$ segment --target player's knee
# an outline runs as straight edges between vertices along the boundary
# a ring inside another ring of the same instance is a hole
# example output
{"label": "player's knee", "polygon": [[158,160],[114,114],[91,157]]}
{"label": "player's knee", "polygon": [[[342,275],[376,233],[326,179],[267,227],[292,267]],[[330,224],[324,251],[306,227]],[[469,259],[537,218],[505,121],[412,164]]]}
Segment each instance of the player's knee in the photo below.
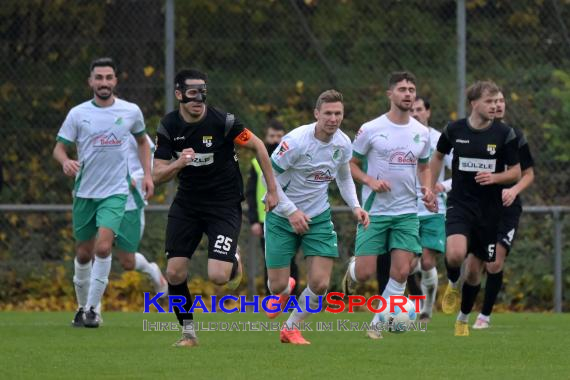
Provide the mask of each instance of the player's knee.
{"label": "player's knee", "polygon": [[496,260],[498,261],[487,263],[486,265],[486,269],[488,273],[494,274],[499,272],[503,270],[503,266],[504,262],[502,261]]}
{"label": "player's knee", "polygon": [[124,271],[131,271],[135,269],[135,264],[134,255],[125,255],[119,259],[121,265]]}
{"label": "player's knee", "polygon": [[397,281],[398,282],[402,283],[406,282],[408,277],[411,272],[412,271],[408,268],[398,268],[394,270],[391,270],[390,275],[390,277]]}
{"label": "player's knee", "polygon": [[321,294],[325,293],[329,286],[329,282],[331,282],[327,279],[318,279],[320,280],[315,280],[309,281],[309,285],[308,285],[311,291],[316,294]]}
{"label": "player's knee", "polygon": [[470,285],[476,285],[480,283],[481,275],[480,271],[476,270],[469,270],[469,269],[465,271],[465,282],[469,284]]}
{"label": "player's knee", "polygon": [[91,253],[88,249],[82,248],[78,248],[76,254],[77,261],[81,264],[86,264],[92,261],[92,251]]}
{"label": "player's knee", "polygon": [[430,270],[436,266],[436,262],[435,258],[431,255],[427,254],[429,255],[423,255],[421,261],[421,266],[422,270],[426,271]]}
{"label": "player's knee", "polygon": [[355,269],[356,280],[359,282],[364,282],[366,281],[373,276],[376,271],[376,268],[371,266],[357,266]]}
{"label": "player's knee", "polygon": [[456,267],[461,266],[462,263],[464,258],[464,252],[461,251],[456,249],[449,249],[446,253],[446,259],[449,265],[453,267]]}
{"label": "player's knee", "polygon": [[96,256],[103,258],[107,257],[111,254],[112,244],[111,242],[99,242],[95,247],[94,252]]}
{"label": "player's knee", "polygon": [[167,268],[166,273],[167,280],[170,284],[177,285],[183,283],[187,278],[187,271],[183,270],[179,270],[172,268]]}
{"label": "player's knee", "polygon": [[287,288],[289,280],[287,277],[286,279],[282,280],[279,279],[271,280],[271,278],[268,282],[268,287],[271,293],[274,294],[279,294],[281,293]]}

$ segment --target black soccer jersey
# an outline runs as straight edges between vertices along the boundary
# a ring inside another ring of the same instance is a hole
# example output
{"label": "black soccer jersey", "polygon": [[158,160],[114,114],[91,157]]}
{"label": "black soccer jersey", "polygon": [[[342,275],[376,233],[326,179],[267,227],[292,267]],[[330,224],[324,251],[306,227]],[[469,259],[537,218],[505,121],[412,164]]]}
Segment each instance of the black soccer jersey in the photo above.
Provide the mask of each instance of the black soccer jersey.
{"label": "black soccer jersey", "polygon": [[191,148],[195,151],[196,155],[193,161],[178,173],[179,182],[178,191],[176,197],[181,200],[195,204],[234,204],[243,201],[243,183],[235,150],[234,140],[244,129],[243,124],[232,115],[207,105],[205,118],[195,123],[186,123],[177,111],[173,111],[162,118],[157,133],[157,144],[154,158],[165,160],[177,159],[183,149]]}
{"label": "black soccer jersey", "polygon": [[452,189],[449,195],[449,203],[460,202],[476,205],[482,208],[501,206],[501,185],[480,185],[475,181],[475,177],[478,172],[490,172],[494,173],[504,171],[506,165],[511,166],[519,163],[519,156],[516,136],[514,130],[501,122],[495,121],[486,129],[478,130],[471,127],[465,118],[446,125],[437,144],[437,150],[444,154],[449,154],[453,148],[452,175]]}

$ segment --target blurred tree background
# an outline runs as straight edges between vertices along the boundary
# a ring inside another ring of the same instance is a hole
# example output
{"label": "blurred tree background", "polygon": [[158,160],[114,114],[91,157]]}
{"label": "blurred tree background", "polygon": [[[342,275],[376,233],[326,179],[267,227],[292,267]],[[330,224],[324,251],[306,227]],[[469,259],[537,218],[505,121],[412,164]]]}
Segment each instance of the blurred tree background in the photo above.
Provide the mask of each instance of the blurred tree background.
{"label": "blurred tree background", "polygon": [[[387,76],[392,70],[409,69],[418,77],[418,93],[429,98],[432,104],[432,126],[439,128],[457,116],[457,72],[456,0],[382,0],[175,0],[175,68],[196,67],[209,73],[209,103],[238,115],[259,136],[270,118],[277,118],[290,129],[312,121],[314,101],[321,91],[334,87],[345,94],[346,112],[343,128],[352,138],[361,124],[385,112],[388,104],[385,97]],[[4,180],[0,204],[70,204],[72,183],[50,156],[58,129],[70,108],[92,97],[86,82],[90,60],[100,56],[111,56],[120,64],[118,95],[141,106],[150,136],[154,136],[158,121],[165,112],[165,0],[4,0],[0,9],[0,84],[1,146]],[[567,25],[570,14],[570,0],[466,0],[467,26],[467,81],[490,78],[502,86],[507,99],[507,121],[524,129],[536,159],[536,183],[524,196],[527,205],[569,205],[570,117],[570,38]],[[18,307],[29,294],[30,299],[73,295],[69,272],[73,255],[70,215],[63,213],[31,213],[1,212],[0,217],[0,306]],[[551,308],[552,270],[551,218],[546,215],[525,215],[510,267],[508,292],[502,301],[513,307]],[[162,261],[164,214],[153,214],[149,218],[143,252]],[[354,225],[345,215],[338,215],[343,245],[342,258],[352,252]],[[152,202],[162,204],[167,200],[167,187],[162,186]],[[250,154],[240,151],[243,173],[248,173]],[[203,254],[193,261],[195,273],[203,275]],[[564,240],[565,266],[569,265],[568,239]],[[570,275],[564,279],[566,295],[570,289]],[[243,241],[249,240],[248,226],[244,226]],[[334,204],[342,204],[336,192],[332,194]],[[132,284],[130,274],[120,280]]]}

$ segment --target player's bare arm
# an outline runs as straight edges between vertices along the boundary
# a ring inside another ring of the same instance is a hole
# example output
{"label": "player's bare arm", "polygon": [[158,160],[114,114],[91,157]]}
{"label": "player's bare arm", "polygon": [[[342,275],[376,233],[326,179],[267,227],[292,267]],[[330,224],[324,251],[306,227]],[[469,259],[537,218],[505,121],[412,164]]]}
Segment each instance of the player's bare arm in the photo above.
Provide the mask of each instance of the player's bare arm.
{"label": "player's bare arm", "polygon": [[431,188],[435,188],[435,184],[437,183],[438,176],[443,166],[444,154],[436,150],[433,153],[429,163],[429,166],[431,174],[431,179],[429,187]]}
{"label": "player's bare arm", "polygon": [[478,172],[476,176],[475,175],[475,180],[478,184],[486,186],[486,185],[499,184],[505,185],[512,184],[518,181],[521,177],[521,171],[520,164],[515,164],[517,165],[510,166],[506,171],[498,173],[482,172]]}
{"label": "player's bare arm", "polygon": [[143,188],[144,195],[146,200],[152,197],[154,193],[154,185],[151,172],[151,148],[147,138],[146,133],[136,137],[138,148],[138,156],[144,171]]}
{"label": "player's bare arm", "polygon": [[65,175],[71,177],[75,177],[79,171],[80,165],[78,161],[70,159],[67,153],[66,146],[62,142],[57,142],[54,148],[53,152],[53,156],[62,166],[63,171]]}
{"label": "player's bare arm", "polygon": [[375,192],[381,193],[382,192],[388,192],[392,190],[388,181],[377,179],[372,178],[362,171],[361,167],[362,165],[362,161],[356,157],[352,157],[349,163],[353,179],[357,182],[365,185],[371,188]]}
{"label": "player's bare arm", "polygon": [[513,187],[503,190],[502,195],[502,199],[504,207],[509,207],[514,201],[519,194],[531,185],[534,180],[534,170],[532,166],[522,171],[522,175],[520,180]]}
{"label": "player's bare arm", "polygon": [[244,130],[234,141],[238,145],[255,151],[257,160],[260,166],[266,182],[267,188],[267,193],[265,199],[265,212],[269,211],[275,208],[279,202],[279,198],[277,192],[277,188],[269,156],[266,148],[262,140],[260,139],[248,130]]}
{"label": "player's bare arm", "polygon": [[437,212],[437,202],[435,194],[433,193],[431,183],[435,182],[428,163],[418,163],[417,168],[417,172],[419,180],[421,185],[421,189],[423,196],[422,200],[429,211],[433,212]]}
{"label": "player's bare arm", "polygon": [[155,184],[159,184],[167,182],[173,179],[178,173],[182,169],[191,163],[195,156],[195,151],[191,148],[185,148],[181,153],[177,160],[170,160],[154,159],[154,167],[152,175],[152,178]]}

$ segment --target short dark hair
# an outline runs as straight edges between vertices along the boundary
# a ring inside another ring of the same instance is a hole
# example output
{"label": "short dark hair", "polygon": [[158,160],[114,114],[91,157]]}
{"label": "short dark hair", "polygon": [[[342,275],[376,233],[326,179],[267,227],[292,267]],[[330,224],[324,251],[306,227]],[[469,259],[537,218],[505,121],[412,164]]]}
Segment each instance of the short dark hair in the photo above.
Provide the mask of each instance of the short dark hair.
{"label": "short dark hair", "polygon": [[331,90],[327,90],[320,94],[316,102],[315,109],[320,109],[321,105],[324,103],[330,103],[339,102],[343,103],[343,95],[339,92],[333,89],[329,89]]}
{"label": "short dark hair", "polygon": [[391,89],[398,83],[404,80],[408,81],[414,84],[415,86],[416,82],[416,78],[413,73],[412,73],[408,71],[395,71],[397,72],[393,72],[389,75],[388,84],[388,88]]}
{"label": "short dark hair", "polygon": [[500,90],[496,83],[490,80],[483,81],[477,81],[467,88],[466,95],[468,102],[474,101],[480,99],[485,91],[486,91],[491,95],[499,94],[498,93]]}
{"label": "short dark hair", "polygon": [[273,129],[277,131],[285,131],[285,128],[283,124],[277,120],[275,119],[273,119],[269,121],[266,127],[266,129]]}
{"label": "short dark hair", "polygon": [[116,76],[117,72],[117,66],[113,59],[109,57],[102,57],[96,59],[91,62],[90,67],[90,74],[94,69],[96,67],[111,67],[115,73]]}
{"label": "short dark hair", "polygon": [[423,103],[426,110],[430,110],[431,106],[431,105],[428,99],[422,96],[416,96],[415,101],[417,101],[421,100]]}
{"label": "short dark hair", "polygon": [[185,85],[185,81],[189,79],[196,79],[203,80],[206,84],[208,80],[207,74],[196,69],[192,68],[186,68],[181,70],[176,74],[175,79],[175,85],[177,89],[182,87]]}

